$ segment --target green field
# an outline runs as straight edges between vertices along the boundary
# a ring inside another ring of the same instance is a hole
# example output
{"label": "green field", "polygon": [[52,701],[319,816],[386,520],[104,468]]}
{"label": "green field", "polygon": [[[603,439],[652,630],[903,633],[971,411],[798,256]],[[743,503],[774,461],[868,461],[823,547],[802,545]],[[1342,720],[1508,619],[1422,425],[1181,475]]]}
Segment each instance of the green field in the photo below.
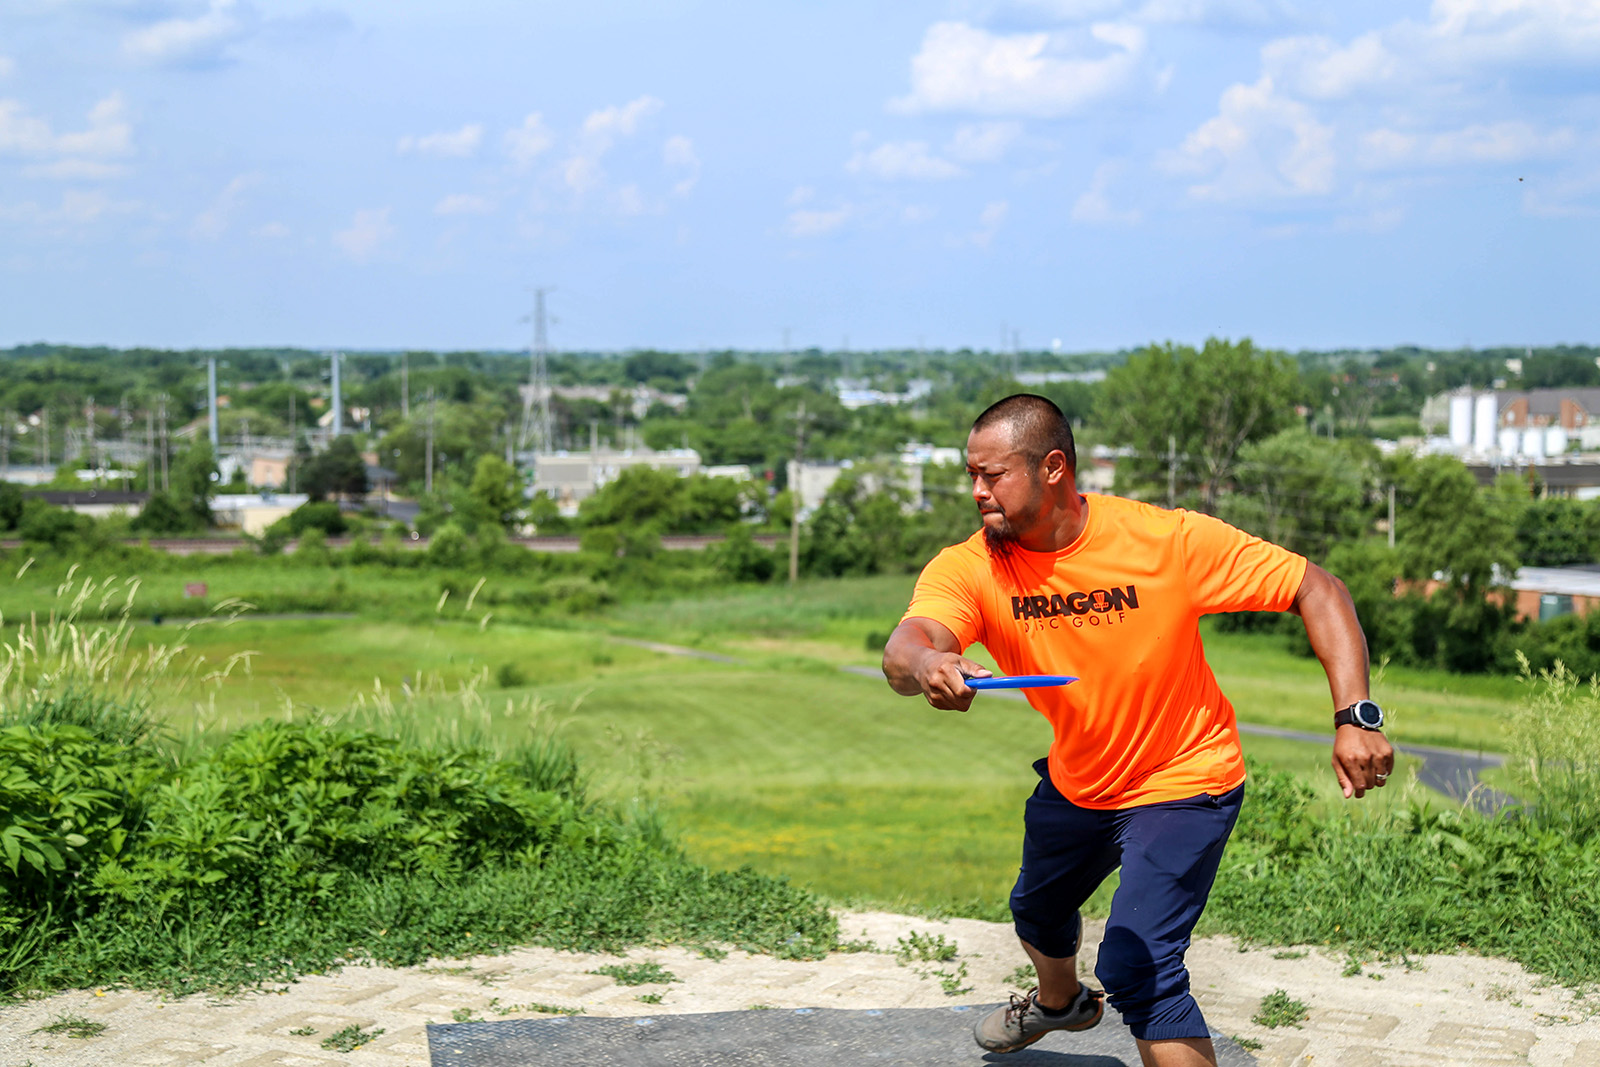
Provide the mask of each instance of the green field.
{"label": "green field", "polygon": [[[969,714],[934,711],[919,699],[896,697],[880,679],[840,671],[840,666],[877,664],[867,639],[891,629],[909,592],[910,578],[882,578],[765,588],[623,605],[605,614],[535,625],[453,618],[390,620],[383,617],[252,619],[187,627],[141,625],[135,641],[183,639],[211,667],[238,660],[226,682],[163,695],[164,711],[175,729],[234,725],[268,716],[354,714],[404,730],[462,729],[510,739],[541,723],[554,725],[577,747],[602,794],[654,800],[695,858],[720,868],[742,865],[786,875],[839,901],[1000,917],[1019,853],[1021,806],[1035,779],[1029,765],[1049,744],[1046,722],[1020,701],[983,697]],[[1210,634],[1208,651],[1243,720],[1321,732],[1328,729],[1329,699],[1319,665],[1290,655],[1270,635]],[[1393,711],[1395,740],[1500,749],[1500,711],[1518,694],[1515,681],[1389,670],[1376,693]],[[1246,736],[1246,753],[1273,767],[1297,772],[1317,787],[1320,804],[1341,805],[1324,745]],[[650,651],[625,642],[642,638],[732,658],[732,663]],[[1358,803],[1387,807],[1415,787],[1404,764],[1393,786]]]}

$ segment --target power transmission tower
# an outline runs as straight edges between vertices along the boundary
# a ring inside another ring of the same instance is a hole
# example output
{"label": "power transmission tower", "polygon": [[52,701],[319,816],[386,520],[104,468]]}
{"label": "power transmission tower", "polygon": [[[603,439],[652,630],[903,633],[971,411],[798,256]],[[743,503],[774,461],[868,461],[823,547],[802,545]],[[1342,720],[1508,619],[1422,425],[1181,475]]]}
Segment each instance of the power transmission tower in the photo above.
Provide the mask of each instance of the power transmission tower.
{"label": "power transmission tower", "polygon": [[545,297],[554,287],[534,288],[535,306],[532,318],[534,327],[533,342],[530,351],[530,377],[528,390],[525,395],[519,451],[531,447],[537,452],[548,453],[554,450],[553,432],[547,362],[548,352],[547,323]]}

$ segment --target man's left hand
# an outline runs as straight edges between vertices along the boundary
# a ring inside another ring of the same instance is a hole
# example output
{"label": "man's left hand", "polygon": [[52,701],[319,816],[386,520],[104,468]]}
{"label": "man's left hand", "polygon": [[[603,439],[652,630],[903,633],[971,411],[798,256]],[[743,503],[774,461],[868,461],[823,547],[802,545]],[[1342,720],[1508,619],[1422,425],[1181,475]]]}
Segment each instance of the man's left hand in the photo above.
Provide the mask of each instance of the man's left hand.
{"label": "man's left hand", "polygon": [[1355,725],[1344,725],[1337,728],[1333,747],[1332,764],[1345,798],[1361,798],[1367,790],[1385,786],[1394,766],[1393,748],[1380,731],[1367,730]]}

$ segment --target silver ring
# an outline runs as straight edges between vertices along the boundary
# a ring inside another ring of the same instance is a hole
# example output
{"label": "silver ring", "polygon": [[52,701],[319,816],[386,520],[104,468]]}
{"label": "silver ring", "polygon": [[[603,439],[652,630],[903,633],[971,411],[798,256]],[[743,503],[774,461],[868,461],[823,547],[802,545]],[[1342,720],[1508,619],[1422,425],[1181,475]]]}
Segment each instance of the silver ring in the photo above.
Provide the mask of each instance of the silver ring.
{"label": "silver ring", "polygon": [[1382,781],[1386,780],[1390,775],[1385,773],[1376,773],[1375,776],[1377,780]]}

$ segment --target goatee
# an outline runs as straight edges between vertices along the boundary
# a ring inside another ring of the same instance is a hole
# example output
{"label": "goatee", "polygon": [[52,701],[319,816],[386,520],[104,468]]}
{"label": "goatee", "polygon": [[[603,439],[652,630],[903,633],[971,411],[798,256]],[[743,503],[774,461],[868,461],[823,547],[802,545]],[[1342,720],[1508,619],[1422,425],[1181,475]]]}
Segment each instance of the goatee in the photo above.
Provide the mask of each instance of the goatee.
{"label": "goatee", "polygon": [[1016,541],[1014,535],[1007,529],[997,529],[986,524],[983,528],[984,541],[990,554],[996,558],[1001,559],[1009,558]]}

